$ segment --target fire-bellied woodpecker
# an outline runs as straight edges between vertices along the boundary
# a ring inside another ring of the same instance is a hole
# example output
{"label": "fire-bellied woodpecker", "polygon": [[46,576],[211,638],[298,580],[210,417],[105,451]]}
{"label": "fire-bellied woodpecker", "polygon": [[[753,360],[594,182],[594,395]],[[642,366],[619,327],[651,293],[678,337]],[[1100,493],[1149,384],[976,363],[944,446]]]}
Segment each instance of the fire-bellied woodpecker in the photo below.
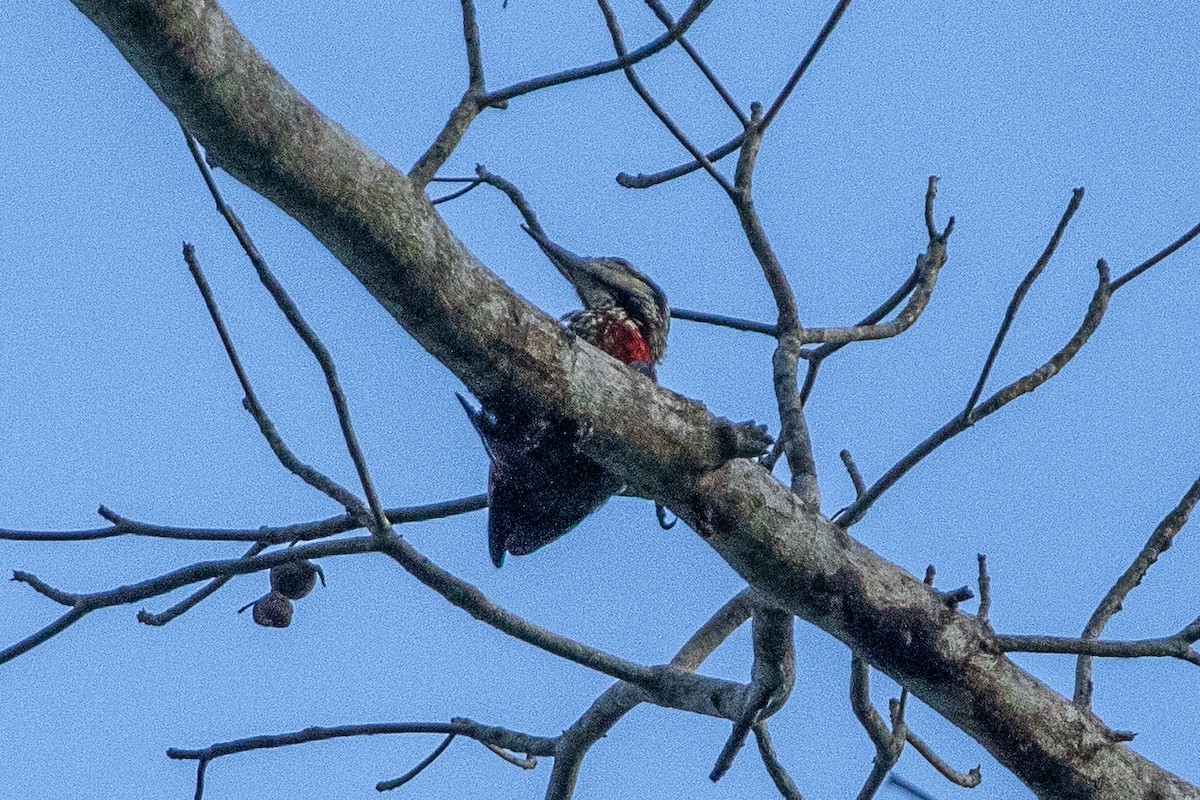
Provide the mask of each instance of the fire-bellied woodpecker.
{"label": "fire-bellied woodpecker", "polygon": [[[577,451],[578,432],[570,421],[539,418],[523,410],[492,403],[477,411],[463,397],[459,396],[490,457],[488,539],[492,562],[499,568],[506,554],[525,555],[547,544],[568,532],[621,488],[621,481]],[[572,333],[655,380],[655,366],[664,356],[670,317],[665,296],[656,284],[620,257],[583,258],[553,243],[538,230],[524,228],[561,273],[575,287],[584,307],[563,317]]]}

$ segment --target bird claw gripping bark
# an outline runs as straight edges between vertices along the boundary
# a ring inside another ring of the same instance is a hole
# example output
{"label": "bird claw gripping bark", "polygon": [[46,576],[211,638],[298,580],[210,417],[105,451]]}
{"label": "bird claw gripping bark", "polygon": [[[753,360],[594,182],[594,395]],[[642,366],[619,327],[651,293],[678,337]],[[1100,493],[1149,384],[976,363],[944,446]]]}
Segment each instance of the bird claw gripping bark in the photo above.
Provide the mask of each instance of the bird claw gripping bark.
{"label": "bird claw gripping bark", "polygon": [[775,440],[768,434],[766,426],[757,424],[753,420],[739,423],[734,423],[723,417],[718,419],[721,453],[725,461],[737,458],[755,458],[765,454]]}

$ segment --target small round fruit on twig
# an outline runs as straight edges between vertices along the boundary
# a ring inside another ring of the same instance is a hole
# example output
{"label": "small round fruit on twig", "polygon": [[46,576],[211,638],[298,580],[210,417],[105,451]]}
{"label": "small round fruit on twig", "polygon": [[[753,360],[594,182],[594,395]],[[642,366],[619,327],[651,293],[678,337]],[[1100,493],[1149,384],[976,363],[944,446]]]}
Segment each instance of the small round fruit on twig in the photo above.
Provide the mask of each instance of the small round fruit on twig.
{"label": "small round fruit on twig", "polygon": [[[253,608],[252,615],[254,622],[262,627],[285,628],[289,626],[292,620],[293,610],[292,602],[286,597],[276,591],[272,591],[251,604]],[[239,613],[243,612],[248,606],[239,609]]]}
{"label": "small round fruit on twig", "polygon": [[277,565],[270,570],[270,582],[273,591],[291,600],[298,600],[309,594],[314,587],[318,576],[323,586],[325,582],[323,573],[319,567],[306,560],[301,560]]}

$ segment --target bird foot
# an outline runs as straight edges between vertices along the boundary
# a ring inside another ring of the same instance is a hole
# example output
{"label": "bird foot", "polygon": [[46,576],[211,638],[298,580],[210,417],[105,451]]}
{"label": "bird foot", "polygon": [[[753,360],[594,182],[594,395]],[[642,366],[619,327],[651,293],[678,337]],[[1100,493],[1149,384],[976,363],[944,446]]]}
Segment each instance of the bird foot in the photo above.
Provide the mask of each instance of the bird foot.
{"label": "bird foot", "polygon": [[767,433],[766,425],[760,425],[752,421],[734,423],[724,418],[719,418],[721,425],[721,449],[726,460],[737,458],[753,458],[763,455],[775,440]]}

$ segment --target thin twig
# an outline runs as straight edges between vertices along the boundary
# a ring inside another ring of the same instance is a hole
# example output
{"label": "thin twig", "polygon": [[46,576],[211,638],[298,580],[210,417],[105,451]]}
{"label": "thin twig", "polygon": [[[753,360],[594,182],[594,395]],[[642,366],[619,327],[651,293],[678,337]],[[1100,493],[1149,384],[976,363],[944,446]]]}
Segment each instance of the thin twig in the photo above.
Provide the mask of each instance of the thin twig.
{"label": "thin twig", "polygon": [[668,47],[687,31],[705,9],[711,4],[712,0],[694,0],[680,16],[672,28],[649,43],[618,58],[582,67],[575,68],[528,80],[486,94],[479,99],[481,103],[491,106],[534,91],[619,70],[638,63]]}
{"label": "thin twig", "polygon": [[1107,264],[1101,259],[1097,265],[1098,283],[1082,323],[1070,340],[1043,365],[998,391],[967,414],[958,414],[919,444],[872,484],[862,496],[833,520],[846,529],[861,519],[876,500],[919,462],[947,441],[1019,397],[1033,391],[1054,376],[1078,353],[1102,321],[1111,294]]}
{"label": "thin twig", "polygon": [[1200,617],[1179,632],[1171,636],[1152,639],[1117,641],[1047,636],[1021,635],[997,635],[994,639],[995,646],[1002,652],[1021,652],[1087,655],[1114,658],[1167,657],[1180,659],[1200,666],[1200,655],[1191,647],[1200,637]]}
{"label": "thin twig", "polygon": [[[643,84],[631,64],[626,64],[622,69],[631,86],[650,110],[676,139],[727,193],[732,193],[734,189],[725,176],[719,172],[700,150],[656,101]],[[598,0],[616,52],[619,59],[626,59],[628,56],[620,26],[615,14],[607,0]]]}
{"label": "thin twig", "polygon": [[909,729],[906,729],[906,741],[932,766],[945,778],[956,785],[966,788],[975,788],[981,783],[981,766],[977,765],[965,773],[958,772],[937,755],[930,746]]}
{"label": "thin twig", "polygon": [[73,607],[66,612],[53,622],[38,631],[0,651],[0,665],[5,663],[37,647],[63,631],[84,617],[92,609],[77,607]]}
{"label": "thin twig", "polygon": [[798,368],[803,334],[794,293],[763,226],[752,199],[752,179],[754,167],[761,143],[761,107],[755,103],[751,108],[751,118],[735,172],[734,191],[729,195],[737,213],[748,243],[764,275],[777,309],[777,345],[772,357],[772,382],[781,423],[779,438],[791,472],[791,487],[806,508],[815,512],[820,509],[820,496],[811,442],[798,389]]}
{"label": "thin twig", "polygon": [[[124,536],[137,536],[194,541],[229,542],[261,542],[269,545],[324,538],[364,527],[357,517],[349,513],[317,521],[280,526],[263,526],[251,529],[221,529],[166,526],[135,521],[121,516],[101,505],[98,513],[113,523],[109,527],[77,531],[20,531],[0,529],[0,540],[67,542],[87,541]],[[487,508],[487,494],[478,494],[459,499],[408,507],[388,509],[385,513],[392,524],[412,523],[450,517]]]}
{"label": "thin twig", "polygon": [[[704,155],[704,160],[698,159],[656,173],[632,175],[623,171],[617,177],[617,183],[626,188],[645,189],[681,177],[703,167],[705,160],[710,163],[715,163],[741,148],[745,142],[746,134],[745,130],[729,141]],[[806,54],[772,105],[769,114],[768,124],[782,107],[828,37],[849,4],[849,0],[841,0],[821,30]]]}
{"label": "thin twig", "polygon": [[199,759],[197,765],[195,783],[194,800],[202,800],[204,788],[205,776],[209,760],[207,759]]}
{"label": "thin twig", "polygon": [[489,171],[481,164],[476,164],[477,177],[484,182],[489,184],[503,192],[518,210],[524,220],[526,225],[534,231],[545,236],[545,232],[541,225],[535,212],[516,185],[498,175]]}
{"label": "thin twig", "polygon": [[[678,43],[691,59],[738,120],[743,126],[748,123],[749,119],[732,96],[712,71],[699,53],[682,34],[677,37]],[[675,24],[671,15],[659,0],[646,0],[647,5],[664,25],[670,30]]]}
{"label": "thin twig", "polygon": [[[299,460],[280,435],[259,401],[221,316],[220,312],[192,245],[185,243],[183,247],[183,256],[198,288],[233,369],[244,393],[243,405],[257,424],[262,435],[281,464],[308,484],[328,496],[344,508],[353,511],[363,508],[361,502],[347,489],[309,465]],[[208,171],[191,136],[187,134],[187,141],[198,164]]]}
{"label": "thin twig", "polygon": [[213,744],[201,749],[168,748],[167,757],[176,760],[210,760],[240,753],[350,737],[403,734],[452,734],[500,745],[509,749],[541,755],[552,755],[555,741],[554,737],[540,737],[491,726],[487,726],[462,718],[457,718],[449,723],[377,723],[328,727],[314,726],[288,733],[256,736]]}
{"label": "thin twig", "polygon": [[485,85],[485,79],[479,32],[473,0],[461,0],[463,27],[463,35],[468,65],[468,84],[470,88],[482,93]]}
{"label": "thin twig", "polygon": [[[649,698],[645,692],[626,682],[618,682],[605,691],[562,735],[555,757],[553,770],[546,794],[547,800],[570,800],[581,765],[591,746],[600,740],[628,712]],[[711,653],[751,616],[756,600],[753,590],[745,589],[725,604],[683,645],[670,662],[672,668],[695,671]]]}
{"label": "thin twig", "polygon": [[991,594],[990,579],[987,568],[985,554],[979,553],[977,557],[978,561],[978,575],[979,603],[977,615],[977,621],[986,629],[990,630],[990,618]]}
{"label": "thin twig", "polygon": [[469,180],[467,185],[460,189],[431,200],[431,205],[436,205],[454,200],[465,195],[481,185],[483,181],[479,179]]}
{"label": "thin twig", "polygon": [[899,715],[899,707],[894,713],[894,727],[890,731],[870,702],[869,685],[870,668],[865,659],[857,654],[852,654],[850,693],[852,710],[876,748],[872,769],[857,796],[858,800],[871,800],[902,753],[906,738],[907,727]]}
{"label": "thin twig", "polygon": [[[922,264],[918,263],[906,279],[887,300],[857,323],[855,327],[872,325],[882,320],[896,308],[912,291],[922,276]],[[806,404],[814,386],[822,361],[851,342],[836,342],[821,345],[813,349],[802,351],[800,356],[808,361],[808,369],[800,395],[802,404]]]}
{"label": "thin twig", "polygon": [[[703,164],[698,159],[657,173],[647,174],[640,173],[632,174],[623,171],[616,176],[616,182],[624,188],[635,189],[643,189],[652,187],[683,176],[702,168]],[[731,154],[739,150],[745,139],[745,132],[738,134],[726,143],[705,154],[705,159],[710,163],[714,164]]]}
{"label": "thin twig", "polygon": [[[183,600],[160,613],[152,613],[145,610],[138,610],[137,619],[141,623],[156,627],[165,625],[185,613],[216,592],[234,576],[220,576],[212,580],[206,585]],[[248,549],[242,558],[250,558],[258,555],[266,549],[268,544],[257,542]]]}
{"label": "thin twig", "polygon": [[[252,264],[260,280],[296,333],[309,349],[324,375],[347,450],[354,465],[370,511],[372,533],[381,539],[390,532],[390,524],[385,515],[351,421],[347,402],[331,355],[270,269],[240,220],[224,200],[194,138],[184,129],[189,149],[217,207]],[[361,503],[356,499],[345,507],[351,510],[361,509]]]}
{"label": "thin twig", "polygon": [[658,689],[670,678],[671,669],[643,666],[558,634],[532,623],[494,603],[477,588],[439,567],[412,547],[405,539],[392,535],[379,542],[379,550],[397,562],[405,571],[458,607],[498,630],[545,651],[613,677],[631,682],[651,691]]}
{"label": "thin twig", "polygon": [[966,404],[965,413],[970,413],[983,392],[986,382],[1009,330],[1026,295],[1034,283],[1047,266],[1067,227],[1080,205],[1084,195],[1083,186],[1073,190],[1072,196],[1052,235],[1043,252],[1017,288],[1013,295],[975,386]]}
{"label": "thin twig", "polygon": [[861,496],[866,490],[865,483],[857,466],[855,463],[849,450],[843,449],[839,455],[845,467],[854,487],[857,496]]}
{"label": "thin twig", "polygon": [[795,665],[792,614],[763,603],[754,609],[752,638],[754,656],[751,681],[743,708],[710,773],[709,779],[715,783],[728,771],[754,725],[770,716],[785,704],[794,685]]}
{"label": "thin twig", "polygon": [[1179,238],[1139,265],[1112,281],[1112,291],[1115,291],[1134,279],[1161,261],[1186,245],[1200,234],[1200,222]]}
{"label": "thin twig", "polygon": [[670,311],[672,320],[683,320],[729,328],[745,332],[760,333],[773,337],[777,336],[777,326],[728,316],[672,307]]}
{"label": "thin twig", "polygon": [[[1110,619],[1120,610],[1127,596],[1142,580],[1161,554],[1171,547],[1174,538],[1187,522],[1190,515],[1200,498],[1200,478],[1198,478],[1181,498],[1174,509],[1162,519],[1132,563],[1105,595],[1090,618],[1081,635],[1082,639],[1097,639]],[[1090,656],[1081,654],[1077,663],[1073,703],[1081,707],[1090,707],[1092,692],[1092,665]]]}
{"label": "thin twig", "polygon": [[404,785],[416,777],[441,756],[457,736],[457,732],[450,732],[428,756],[403,775],[397,778],[377,783],[375,789],[379,792],[389,791]]}
{"label": "thin twig", "polygon": [[489,743],[483,743],[484,747],[505,762],[526,770],[530,770],[536,768],[537,764],[537,760],[536,756],[528,755],[522,757],[508,751],[497,745]]}
{"label": "thin twig", "polygon": [[760,756],[768,774],[771,778],[784,800],[803,800],[802,794],[778,758],[773,747],[765,722],[761,721],[753,727]]}
{"label": "thin twig", "polygon": [[1111,280],[1107,263],[1101,258],[1097,263],[1098,283],[1082,323],[1070,340],[1043,365],[995,393],[980,405],[972,407],[953,418],[918,445],[868,488],[867,492],[852,505],[836,516],[835,522],[843,527],[848,527],[861,519],[872,504],[914,466],[941,445],[1018,397],[1033,391],[1058,373],[1081,349],[1102,321],[1109,301],[1116,290],[1175,252],[1200,234],[1199,225],[1156,254],[1115,281]]}
{"label": "thin twig", "polygon": [[483,99],[486,91],[484,72],[479,33],[473,0],[461,0],[463,29],[463,35],[468,65],[468,86],[443,128],[435,139],[410,170],[409,177],[417,187],[424,189],[461,141],[470,125],[482,110],[489,106],[503,108],[506,104],[502,101],[489,103]]}
{"label": "thin twig", "polygon": [[100,592],[74,595],[55,589],[27,572],[14,572],[13,580],[27,584],[43,595],[62,604],[71,606],[70,610],[56,621],[30,636],[0,651],[0,665],[30,650],[65,630],[87,614],[98,609],[137,602],[168,593],[184,586],[222,576],[244,574],[264,570],[280,564],[303,559],[368,552],[372,549],[367,538],[356,538],[302,546],[278,553],[222,561],[200,562],[149,580]]}
{"label": "thin twig", "polygon": [[771,123],[786,102],[796,86],[814,60],[850,4],[850,0],[840,0],[812,43],[799,64],[782,89],[762,120],[760,131],[765,130]]}
{"label": "thin twig", "polygon": [[[914,272],[918,277],[906,304],[894,320],[886,323],[863,324],[845,328],[806,328],[802,334],[802,342],[807,343],[842,344],[853,342],[880,340],[896,337],[912,326],[922,314],[930,301],[939,274],[947,259],[947,241],[953,230],[956,219],[951,215],[945,229],[929,240],[926,252],[918,256]],[[929,185],[934,186],[936,178],[931,176]]]}

